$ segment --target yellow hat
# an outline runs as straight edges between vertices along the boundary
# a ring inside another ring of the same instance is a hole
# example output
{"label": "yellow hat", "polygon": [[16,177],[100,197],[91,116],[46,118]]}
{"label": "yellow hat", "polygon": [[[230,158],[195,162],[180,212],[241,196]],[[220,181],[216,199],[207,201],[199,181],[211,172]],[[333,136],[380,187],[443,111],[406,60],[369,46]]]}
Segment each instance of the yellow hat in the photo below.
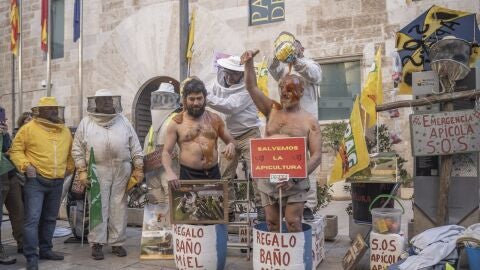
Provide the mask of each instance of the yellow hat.
{"label": "yellow hat", "polygon": [[56,98],[54,97],[46,96],[48,97],[41,97],[39,101],[37,107],[51,107],[55,106],[60,107],[57,102]]}

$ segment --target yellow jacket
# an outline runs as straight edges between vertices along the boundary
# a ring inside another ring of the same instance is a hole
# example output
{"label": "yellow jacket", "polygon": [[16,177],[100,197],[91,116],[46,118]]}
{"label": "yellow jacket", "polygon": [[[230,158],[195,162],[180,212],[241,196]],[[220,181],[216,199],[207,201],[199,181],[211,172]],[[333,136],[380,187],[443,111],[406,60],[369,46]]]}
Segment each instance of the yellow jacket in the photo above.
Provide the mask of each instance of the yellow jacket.
{"label": "yellow jacket", "polygon": [[38,174],[46,178],[52,179],[65,177],[65,173],[69,174],[73,172],[74,168],[73,160],[71,156],[72,138],[70,131],[62,124],[57,124],[41,119],[36,118],[26,124],[19,130],[14,139],[9,152],[11,160],[20,172],[24,173],[29,164],[33,165],[36,169]]}

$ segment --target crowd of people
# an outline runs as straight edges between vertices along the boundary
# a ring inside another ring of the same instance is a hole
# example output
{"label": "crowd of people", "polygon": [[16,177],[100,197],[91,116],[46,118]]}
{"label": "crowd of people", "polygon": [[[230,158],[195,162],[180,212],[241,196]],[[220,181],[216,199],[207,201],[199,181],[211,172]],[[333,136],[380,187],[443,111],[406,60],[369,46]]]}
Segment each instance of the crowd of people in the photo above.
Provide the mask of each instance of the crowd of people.
{"label": "crowd of people", "polygon": [[[75,173],[74,181],[84,189],[88,188],[92,181],[87,169],[90,156],[95,154],[96,174],[100,186],[102,222],[89,231],[88,238],[92,251],[92,258],[96,260],[104,259],[103,246],[110,245],[112,253],[120,257],[126,256],[128,252],[123,247],[126,237],[127,215],[127,183],[133,178],[141,181],[144,177],[144,154],[134,129],[122,112],[121,97],[104,88],[88,98],[87,116],[82,119],[73,135],[65,125],[64,107],[59,105],[54,97],[42,97],[30,113],[24,113],[18,120],[18,131],[11,140],[5,118],[0,124],[0,132],[3,136],[2,152],[14,166],[10,171],[0,176],[0,200],[7,207],[18,252],[24,254],[27,262],[27,269],[38,269],[38,259],[63,260],[63,256],[53,251],[52,240],[60,205],[63,185],[66,177]],[[286,137],[306,137],[308,155],[307,166],[308,174],[313,174],[321,162],[321,139],[318,121],[317,87],[321,79],[321,67],[303,55],[304,49],[300,42],[294,38],[292,42],[280,42],[268,69],[278,84],[280,103],[262,94],[257,86],[253,60],[256,52],[247,50],[242,55],[219,59],[217,77],[212,87],[207,87],[200,78],[193,76],[183,81],[180,88],[182,110],[172,115],[171,120],[166,122],[166,131],[162,133],[163,149],[161,153],[162,177],[174,188],[178,188],[181,180],[204,179],[227,179],[229,183],[229,220],[234,221],[233,202],[234,196],[232,183],[240,160],[244,158],[250,172],[250,139],[261,137],[261,122],[258,116],[259,111],[267,118],[263,138]],[[270,231],[279,231],[279,210],[284,211],[288,232],[300,232],[302,219],[311,220],[316,203],[316,176],[294,179],[275,184],[257,179],[253,181],[255,204],[260,222],[265,220]],[[0,264],[15,264],[15,259],[6,254],[0,240]],[[290,33],[282,32],[279,37],[285,36],[294,37]],[[279,198],[279,188],[283,194]]]}

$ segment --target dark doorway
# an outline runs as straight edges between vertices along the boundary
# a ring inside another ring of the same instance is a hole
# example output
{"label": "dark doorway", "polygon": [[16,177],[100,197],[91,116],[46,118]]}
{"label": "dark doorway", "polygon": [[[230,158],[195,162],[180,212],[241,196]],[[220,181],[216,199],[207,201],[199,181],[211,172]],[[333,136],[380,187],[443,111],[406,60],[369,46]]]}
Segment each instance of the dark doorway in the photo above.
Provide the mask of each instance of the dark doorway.
{"label": "dark doorway", "polygon": [[135,130],[140,141],[142,147],[143,147],[145,138],[148,133],[150,127],[152,123],[150,108],[151,102],[150,97],[152,92],[157,90],[162,82],[168,82],[174,85],[175,90],[178,94],[180,85],[178,81],[170,77],[164,76],[159,76],[150,80],[143,85],[138,92],[133,104],[133,121]]}

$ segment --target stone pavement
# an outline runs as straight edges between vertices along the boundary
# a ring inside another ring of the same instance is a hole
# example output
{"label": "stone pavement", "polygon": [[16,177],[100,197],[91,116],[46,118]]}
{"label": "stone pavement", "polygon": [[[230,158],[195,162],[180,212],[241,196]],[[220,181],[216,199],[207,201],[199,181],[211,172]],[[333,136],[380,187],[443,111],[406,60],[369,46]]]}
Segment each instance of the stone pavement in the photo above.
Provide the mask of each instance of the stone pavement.
{"label": "stone pavement", "polygon": [[[64,261],[40,261],[39,269],[59,270],[76,269],[74,270],[99,269],[176,269],[173,260],[159,261],[161,260],[139,260],[141,227],[129,227],[127,230],[127,240],[125,246],[129,255],[123,258],[119,258],[111,254],[111,247],[104,247],[105,259],[100,261],[93,260],[90,256],[91,250],[87,243],[82,247],[78,244],[64,244],[63,241],[69,237],[54,238],[54,250],[62,253],[66,256]],[[317,269],[334,270],[342,270],[341,261],[351,243],[348,234],[348,217],[345,211],[345,208],[349,201],[332,201],[327,207],[320,210],[321,215],[334,214],[338,216],[339,233],[335,240],[330,242],[325,242],[326,257]],[[8,221],[8,216],[3,216],[2,232],[3,243],[8,253],[14,255],[17,259],[17,263],[9,266],[2,265],[0,269],[10,270],[17,269],[25,269],[25,258],[20,254],[16,254],[16,244],[11,235],[11,227]],[[246,255],[235,249],[229,250],[227,260],[226,270],[236,270],[253,269],[251,261],[246,261]],[[368,254],[366,254],[357,269],[368,269]],[[57,226],[68,228],[68,222],[58,220]],[[404,221],[408,218],[404,216]]]}

